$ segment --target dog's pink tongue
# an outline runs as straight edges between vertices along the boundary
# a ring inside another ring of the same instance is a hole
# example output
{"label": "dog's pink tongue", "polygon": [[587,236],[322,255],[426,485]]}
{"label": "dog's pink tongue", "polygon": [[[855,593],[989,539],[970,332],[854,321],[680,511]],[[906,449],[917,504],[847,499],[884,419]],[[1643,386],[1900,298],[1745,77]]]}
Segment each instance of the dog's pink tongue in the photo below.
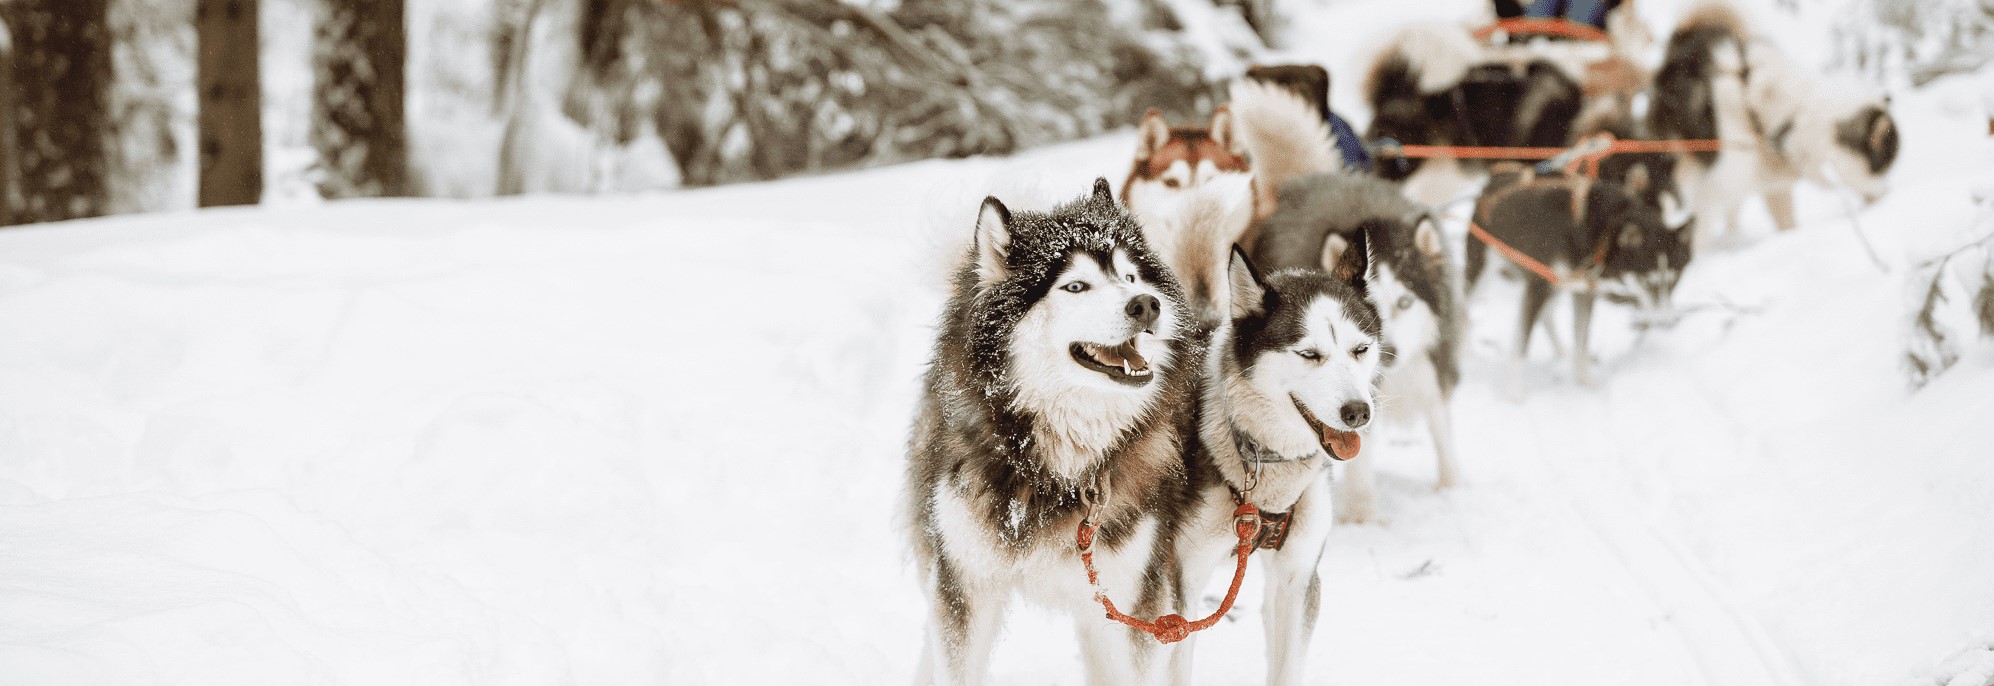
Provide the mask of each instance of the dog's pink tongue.
{"label": "dog's pink tongue", "polygon": [[1339,460],[1349,460],[1357,456],[1361,448],[1361,440],[1359,434],[1352,432],[1343,432],[1324,427],[1322,443],[1330,452],[1333,457]]}

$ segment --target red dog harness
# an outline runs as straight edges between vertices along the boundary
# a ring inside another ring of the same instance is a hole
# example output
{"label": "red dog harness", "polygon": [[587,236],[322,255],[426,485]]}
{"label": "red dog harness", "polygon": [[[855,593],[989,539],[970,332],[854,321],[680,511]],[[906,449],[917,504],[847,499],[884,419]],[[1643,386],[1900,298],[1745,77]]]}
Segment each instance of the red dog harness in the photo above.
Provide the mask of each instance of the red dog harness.
{"label": "red dog harness", "polygon": [[1145,621],[1121,612],[1107,595],[1093,561],[1092,544],[1100,526],[1093,499],[1106,492],[1106,476],[1081,494],[1086,511],[1076,533],[1076,542],[1095,600],[1103,606],[1107,618],[1152,635],[1161,643],[1168,644],[1182,641],[1191,634],[1214,626],[1233,606],[1243,582],[1249,557],[1255,549],[1280,550],[1289,531],[1292,513],[1264,514],[1247,500],[1246,495],[1228,485],[1237,504],[1233,517],[1237,542],[1235,547],[1236,565],[1228,590],[1219,606],[1209,616],[1193,621],[1174,613],[1163,615],[1152,621]]}

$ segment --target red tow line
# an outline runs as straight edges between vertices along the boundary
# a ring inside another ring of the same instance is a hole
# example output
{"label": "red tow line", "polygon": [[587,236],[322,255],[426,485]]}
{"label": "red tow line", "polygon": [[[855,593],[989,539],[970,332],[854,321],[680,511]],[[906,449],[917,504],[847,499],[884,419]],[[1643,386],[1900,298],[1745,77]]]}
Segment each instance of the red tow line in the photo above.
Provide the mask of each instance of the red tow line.
{"label": "red tow line", "polygon": [[[1722,140],[1706,139],[1674,140],[1632,140],[1618,139],[1609,133],[1601,133],[1571,148],[1407,145],[1398,146],[1398,156],[1413,158],[1450,157],[1464,159],[1535,160],[1550,159],[1576,151],[1584,152],[1572,156],[1564,168],[1567,173],[1582,173],[1588,177],[1598,178],[1600,161],[1615,154],[1640,153],[1667,153],[1720,152],[1724,146]],[[1548,266],[1498,239],[1471,220],[1468,227],[1473,237],[1494,248],[1514,263],[1541,277],[1554,286],[1562,281]],[[1604,242],[1592,257],[1594,265],[1604,260],[1606,246]],[[1558,22],[1563,20],[1517,20],[1506,21],[1547,21]]]}
{"label": "red tow line", "polygon": [[1190,634],[1212,627],[1231,609],[1240,590],[1247,567],[1248,558],[1254,548],[1254,542],[1261,529],[1261,519],[1258,509],[1250,503],[1241,503],[1234,512],[1236,532],[1238,539],[1236,568],[1228,591],[1220,605],[1210,616],[1192,622],[1177,613],[1167,614],[1152,621],[1144,621],[1121,612],[1107,596],[1093,562],[1091,545],[1098,526],[1091,513],[1083,518],[1077,533],[1077,543],[1088,580],[1094,591],[1094,599],[1104,607],[1108,618],[1149,634],[1165,645],[1185,640]]}
{"label": "red tow line", "polygon": [[1476,30],[1473,34],[1477,40],[1488,40],[1497,30],[1513,35],[1561,36],[1585,41],[1600,42],[1608,41],[1608,35],[1597,27],[1564,19],[1548,18],[1517,17],[1503,20]]}
{"label": "red tow line", "polygon": [[1495,249],[1512,262],[1532,272],[1554,286],[1558,285],[1561,280],[1548,266],[1498,239],[1471,220],[1468,227],[1472,236]]}
{"label": "red tow line", "polygon": [[[1724,148],[1723,141],[1711,139],[1665,140],[1640,140],[1618,139],[1606,132],[1578,143],[1574,148],[1589,149],[1590,153],[1573,157],[1566,168],[1567,172],[1584,172],[1596,178],[1600,160],[1616,154],[1718,152]],[[1403,144],[1385,150],[1380,156],[1414,158],[1444,158],[1499,160],[1548,160],[1570,152],[1573,148],[1543,147],[1455,146]]]}

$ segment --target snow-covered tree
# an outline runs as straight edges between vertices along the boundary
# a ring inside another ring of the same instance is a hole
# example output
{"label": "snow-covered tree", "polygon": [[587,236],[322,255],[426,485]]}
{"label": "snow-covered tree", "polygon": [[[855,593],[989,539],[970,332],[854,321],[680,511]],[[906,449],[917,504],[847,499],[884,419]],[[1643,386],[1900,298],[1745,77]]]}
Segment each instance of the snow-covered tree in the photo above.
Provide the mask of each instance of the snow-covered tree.
{"label": "snow-covered tree", "polygon": [[406,49],[404,0],[324,0],[314,35],[313,55],[314,87],[311,140],[320,157],[319,193],[326,198],[397,196],[409,193],[404,95]]}
{"label": "snow-covered tree", "polygon": [[195,20],[198,34],[199,184],[199,204],[203,206],[257,204],[262,192],[263,149],[262,140],[257,0],[196,0]]}
{"label": "snow-covered tree", "polygon": [[1042,0],[904,0],[888,11],[867,3],[804,2],[799,0],[665,1],[657,0],[578,0],[581,67],[564,101],[564,112],[617,142],[627,141],[646,123],[663,139],[687,184],[710,184],[915,159],[1004,153],[1131,124],[1147,107],[1159,106],[1186,119],[1210,106],[1213,86],[1204,57],[1184,40],[1155,39],[1185,29],[1170,7],[1156,0],[1125,2]]}
{"label": "snow-covered tree", "polygon": [[13,223],[41,222],[100,215],[107,206],[106,169],[107,91],[111,78],[111,54],[106,0],[17,0],[0,6],[0,16],[11,31],[10,79],[12,148],[6,158],[13,177],[6,218]]}
{"label": "snow-covered tree", "polygon": [[1921,85],[1946,74],[1970,72],[1994,59],[1994,0],[1857,0],[1834,29],[1837,65],[1874,76],[1905,74],[1913,85]]}

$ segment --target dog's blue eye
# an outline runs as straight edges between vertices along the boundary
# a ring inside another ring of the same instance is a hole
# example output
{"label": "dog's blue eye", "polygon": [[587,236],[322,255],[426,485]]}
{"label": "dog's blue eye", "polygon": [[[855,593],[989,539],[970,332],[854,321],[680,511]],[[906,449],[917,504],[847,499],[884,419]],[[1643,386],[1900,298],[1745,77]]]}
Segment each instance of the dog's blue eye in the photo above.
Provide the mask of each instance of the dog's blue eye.
{"label": "dog's blue eye", "polygon": [[1311,349],[1297,350],[1297,354],[1305,360],[1318,360],[1321,356],[1318,351]]}
{"label": "dog's blue eye", "polygon": [[1360,344],[1351,349],[1351,353],[1353,357],[1360,357],[1370,350],[1370,345],[1367,343],[1363,344]]}
{"label": "dog's blue eye", "polygon": [[1406,295],[1399,298],[1396,303],[1396,308],[1399,310],[1404,310],[1409,309],[1413,304],[1412,296]]}
{"label": "dog's blue eye", "polygon": [[1136,277],[1133,273],[1125,276],[1126,281],[1130,283],[1136,283]]}
{"label": "dog's blue eye", "polygon": [[1062,290],[1071,293],[1079,293],[1088,289],[1090,287],[1084,282],[1072,282],[1062,287]]}

